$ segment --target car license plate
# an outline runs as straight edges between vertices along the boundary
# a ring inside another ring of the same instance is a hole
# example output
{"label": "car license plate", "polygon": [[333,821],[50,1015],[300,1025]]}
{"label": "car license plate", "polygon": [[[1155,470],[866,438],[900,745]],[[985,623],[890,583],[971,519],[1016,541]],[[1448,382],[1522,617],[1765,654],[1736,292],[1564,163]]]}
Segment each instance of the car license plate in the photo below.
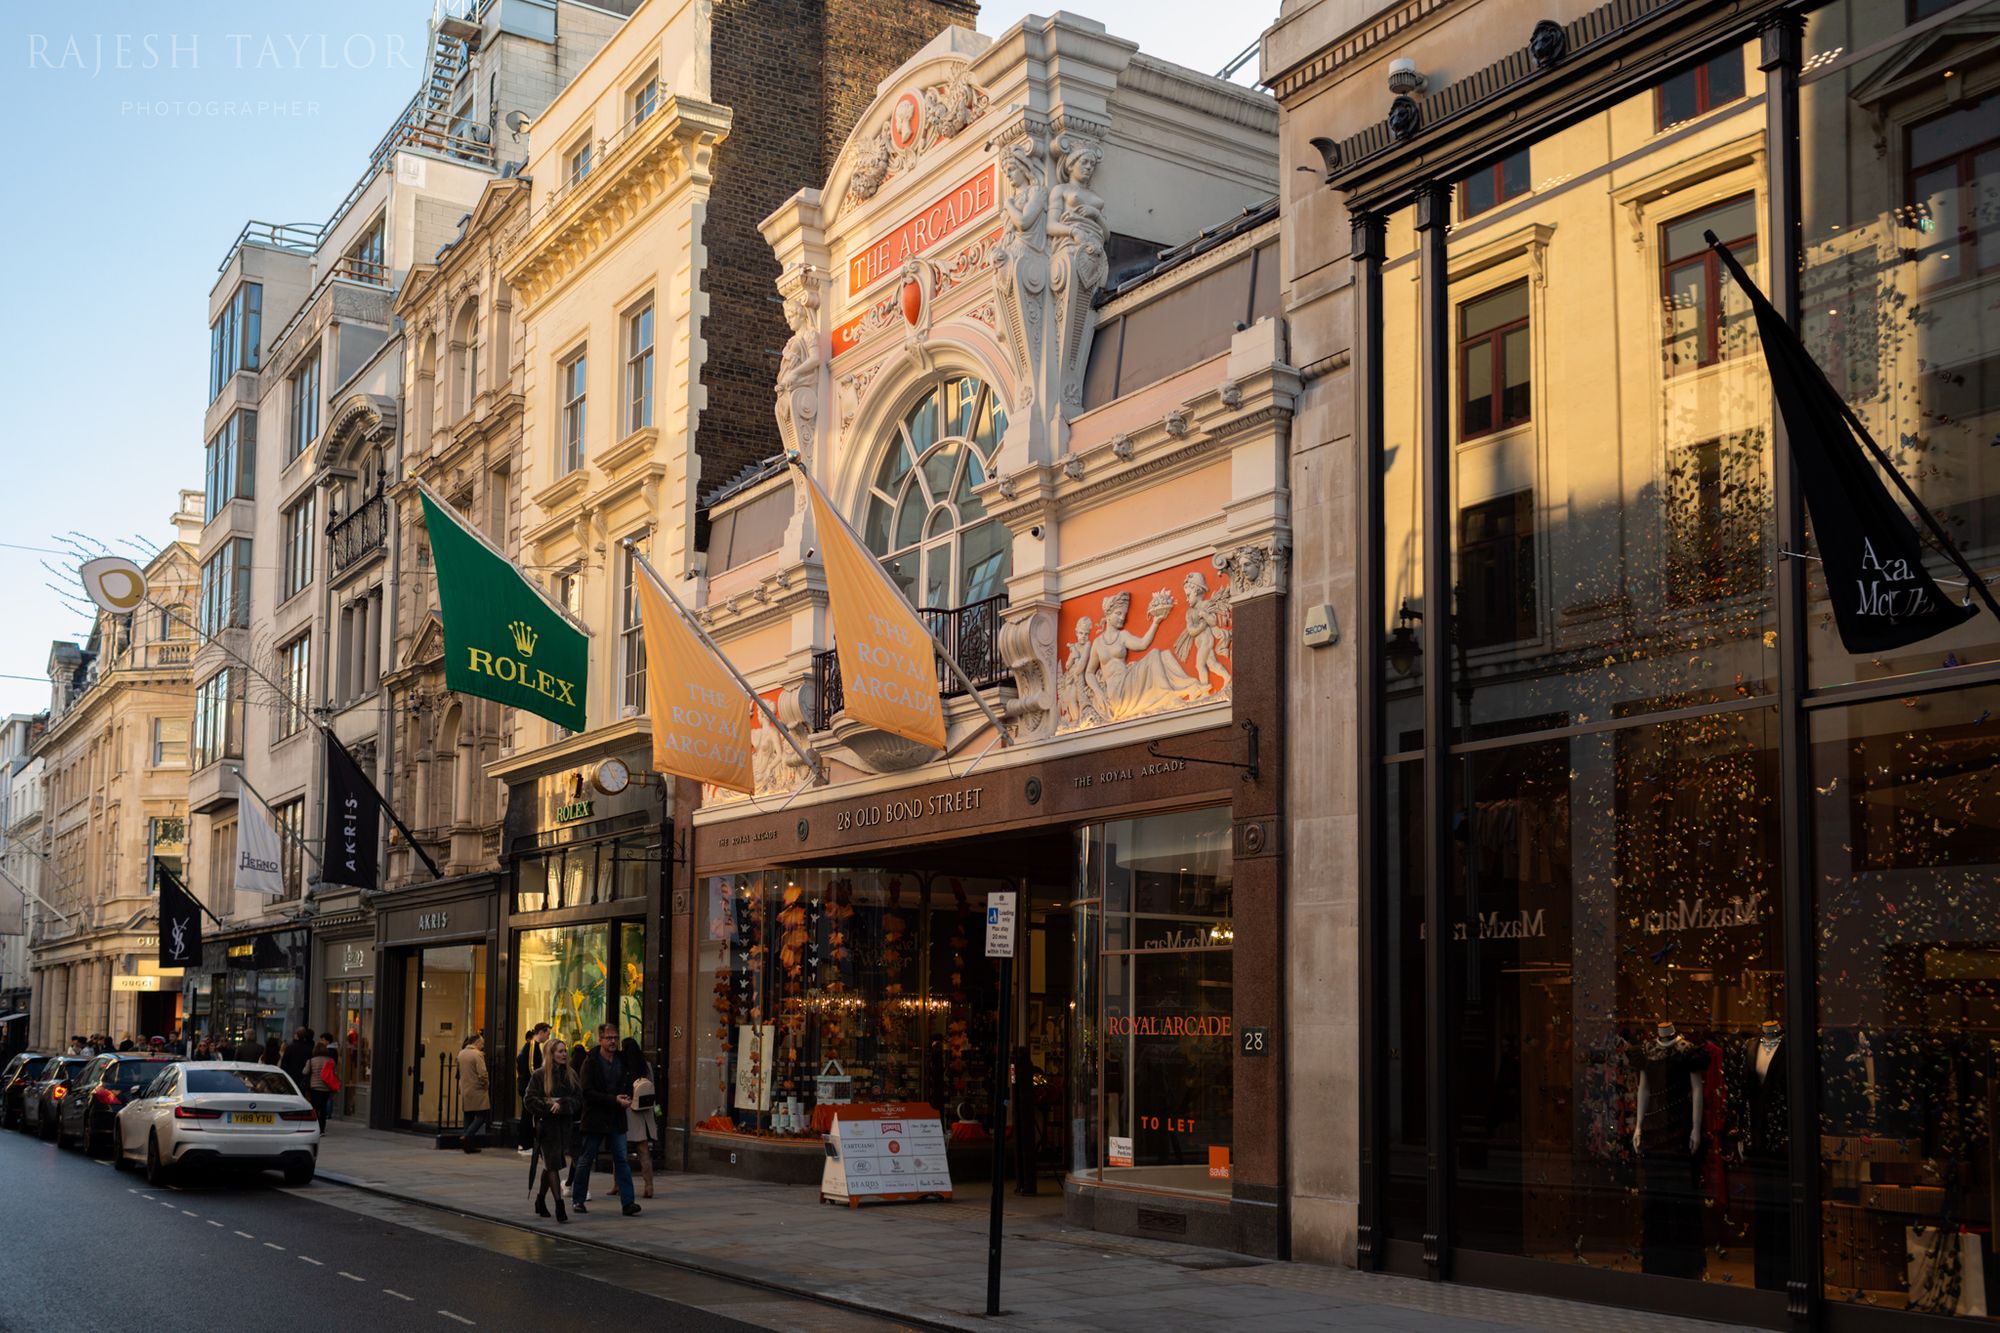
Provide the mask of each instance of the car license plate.
{"label": "car license plate", "polygon": [[232,1113],[232,1123],[251,1125],[275,1125],[275,1118],[274,1114],[256,1113]]}

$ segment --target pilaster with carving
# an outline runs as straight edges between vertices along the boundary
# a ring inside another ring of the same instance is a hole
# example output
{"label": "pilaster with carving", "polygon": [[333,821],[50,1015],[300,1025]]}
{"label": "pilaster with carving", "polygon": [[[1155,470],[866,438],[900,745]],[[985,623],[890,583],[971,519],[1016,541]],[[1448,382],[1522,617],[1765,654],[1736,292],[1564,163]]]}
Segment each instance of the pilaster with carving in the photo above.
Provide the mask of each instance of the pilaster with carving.
{"label": "pilaster with carving", "polygon": [[1005,705],[1017,741],[1054,736],[1058,718],[1058,680],[1057,647],[1060,605],[1051,601],[1009,607],[998,637],[999,651],[1014,679],[1016,696]]}

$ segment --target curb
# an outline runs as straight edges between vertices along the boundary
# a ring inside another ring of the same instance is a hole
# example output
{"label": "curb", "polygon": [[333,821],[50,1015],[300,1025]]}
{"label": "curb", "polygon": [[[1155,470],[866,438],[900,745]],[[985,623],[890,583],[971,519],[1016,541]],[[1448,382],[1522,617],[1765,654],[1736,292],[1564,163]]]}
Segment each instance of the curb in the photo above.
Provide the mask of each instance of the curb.
{"label": "curb", "polygon": [[323,1168],[316,1171],[315,1180],[453,1215],[463,1216],[556,1240],[581,1245],[648,1262],[873,1317],[889,1319],[913,1327],[950,1333],[993,1327],[991,1321],[967,1318],[957,1321],[898,1310],[832,1295],[775,1279],[761,1272],[725,1262],[666,1256],[606,1240],[559,1232],[525,1223],[521,1219],[435,1201],[358,1180]]}

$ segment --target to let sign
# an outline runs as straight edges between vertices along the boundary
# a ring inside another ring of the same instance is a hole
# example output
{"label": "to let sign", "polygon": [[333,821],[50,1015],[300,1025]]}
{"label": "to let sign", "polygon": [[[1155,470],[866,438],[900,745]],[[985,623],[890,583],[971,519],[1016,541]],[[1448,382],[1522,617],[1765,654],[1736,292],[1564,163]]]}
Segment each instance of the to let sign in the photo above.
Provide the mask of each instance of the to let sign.
{"label": "to let sign", "polygon": [[988,165],[911,217],[892,232],[868,245],[849,259],[849,296],[855,296],[900,271],[905,260],[928,250],[991,211],[996,205],[997,167]]}
{"label": "to let sign", "polygon": [[986,956],[990,958],[1012,958],[1015,953],[1016,913],[1017,894],[1011,891],[990,893],[987,898],[986,939]]}

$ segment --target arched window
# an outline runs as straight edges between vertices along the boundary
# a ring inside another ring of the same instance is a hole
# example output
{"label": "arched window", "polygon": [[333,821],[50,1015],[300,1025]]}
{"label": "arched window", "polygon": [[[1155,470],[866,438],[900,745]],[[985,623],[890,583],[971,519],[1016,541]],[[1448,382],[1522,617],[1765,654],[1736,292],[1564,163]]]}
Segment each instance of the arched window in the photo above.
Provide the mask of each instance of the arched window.
{"label": "arched window", "polygon": [[434,393],[436,373],[437,341],[435,334],[427,334],[421,341],[415,382],[414,425],[414,442],[418,453],[428,453],[436,426]]}
{"label": "arched window", "polygon": [[468,299],[455,317],[451,331],[450,350],[453,363],[451,413],[454,422],[471,411],[477,388],[477,303]]}
{"label": "arched window", "polygon": [[1011,569],[1011,541],[1003,524],[989,517],[973,490],[986,480],[1007,420],[990,387],[974,377],[953,377],[933,386],[899,423],[870,488],[863,526],[864,540],[917,608],[953,609],[1001,594]]}

